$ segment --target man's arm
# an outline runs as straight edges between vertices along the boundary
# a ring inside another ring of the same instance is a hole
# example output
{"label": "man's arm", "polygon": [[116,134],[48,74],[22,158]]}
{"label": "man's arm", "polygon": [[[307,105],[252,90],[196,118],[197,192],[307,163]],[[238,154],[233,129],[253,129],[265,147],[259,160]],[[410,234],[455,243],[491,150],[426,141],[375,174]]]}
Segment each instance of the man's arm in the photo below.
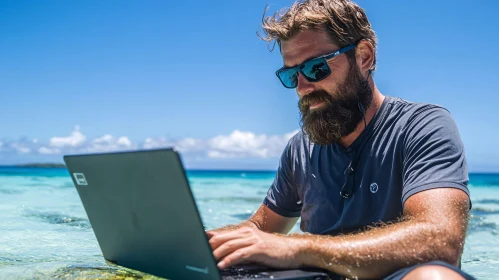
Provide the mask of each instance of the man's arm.
{"label": "man's arm", "polygon": [[253,227],[262,231],[270,233],[276,233],[287,234],[293,227],[296,223],[299,218],[290,218],[282,216],[269,209],[266,205],[262,204],[256,212],[249,219],[244,221],[239,224],[225,226],[221,228],[211,230],[208,232],[220,232],[234,230],[245,227]]}
{"label": "man's arm", "polygon": [[282,235],[265,233],[254,227],[242,227],[233,231],[210,234],[210,244],[219,263],[219,268],[223,269],[244,262],[255,262],[278,268],[319,267],[348,277],[369,278],[381,278],[401,268],[433,260],[442,260],[455,265],[459,262],[463,249],[468,220],[469,203],[467,194],[461,190],[453,188],[438,188],[420,192],[409,197],[405,202],[403,220],[386,225],[369,229],[359,233],[341,236],[329,236],[305,234]]}
{"label": "man's arm", "polygon": [[416,194],[407,199],[404,209],[404,220],[380,227],[370,229],[360,233],[342,236],[332,237],[305,235],[290,235],[301,249],[297,256],[299,263],[305,266],[320,267],[344,275],[362,278],[379,278],[399,269],[414,264],[438,259],[457,265],[463,250],[468,220],[469,203],[467,194],[459,189],[449,188],[441,188],[424,191]]}

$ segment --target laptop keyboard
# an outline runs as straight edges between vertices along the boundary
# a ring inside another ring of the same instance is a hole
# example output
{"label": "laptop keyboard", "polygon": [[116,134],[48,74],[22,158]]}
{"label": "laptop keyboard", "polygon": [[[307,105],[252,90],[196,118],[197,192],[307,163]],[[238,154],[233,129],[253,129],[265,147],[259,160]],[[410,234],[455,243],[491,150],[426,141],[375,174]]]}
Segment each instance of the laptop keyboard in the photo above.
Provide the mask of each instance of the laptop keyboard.
{"label": "laptop keyboard", "polygon": [[270,270],[268,267],[256,266],[235,266],[237,267],[226,268],[228,269],[221,270],[221,274],[224,280],[248,279],[255,279],[262,278],[270,274],[267,272]]}
{"label": "laptop keyboard", "polygon": [[313,275],[302,272],[293,272],[293,273],[282,271],[259,265],[254,265],[251,264],[247,265],[240,265],[226,269],[220,271],[223,280],[255,279],[310,279],[317,279],[315,280],[324,279],[341,279],[339,278],[331,278],[321,271],[323,273]]}

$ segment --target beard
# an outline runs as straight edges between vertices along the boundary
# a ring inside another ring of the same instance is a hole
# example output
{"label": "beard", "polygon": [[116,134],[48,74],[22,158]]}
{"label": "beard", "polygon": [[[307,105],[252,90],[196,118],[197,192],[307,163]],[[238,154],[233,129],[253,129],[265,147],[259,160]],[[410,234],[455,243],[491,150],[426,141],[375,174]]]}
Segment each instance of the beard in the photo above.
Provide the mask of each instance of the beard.
{"label": "beard", "polygon": [[[364,113],[360,111],[359,105],[363,106],[364,110],[367,110],[371,104],[373,98],[373,94],[372,90],[369,86],[368,81],[363,78],[360,71],[355,63],[351,63],[351,66],[345,80],[338,87],[337,91],[334,95],[322,90],[312,92],[302,97],[298,104],[300,110],[302,131],[309,136],[311,141],[320,145],[326,145],[339,142],[339,140],[353,132],[357,126],[363,119]],[[320,102],[325,102],[322,106],[316,109],[310,110],[310,106]]]}

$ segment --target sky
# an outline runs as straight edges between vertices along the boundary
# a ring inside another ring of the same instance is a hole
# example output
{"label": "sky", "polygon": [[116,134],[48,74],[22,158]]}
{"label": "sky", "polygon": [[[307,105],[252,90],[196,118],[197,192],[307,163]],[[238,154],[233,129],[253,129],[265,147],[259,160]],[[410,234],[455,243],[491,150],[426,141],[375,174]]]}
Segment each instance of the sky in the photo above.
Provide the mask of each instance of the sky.
{"label": "sky", "polygon": [[[273,72],[283,65],[278,49],[271,52],[267,44],[257,37],[266,3],[271,13],[290,6],[294,1],[275,0],[163,1],[18,1],[0,1],[0,149],[0,165],[36,162],[62,162],[62,156],[67,154],[166,147],[175,147],[181,152],[186,168],[215,169],[276,169],[280,155],[289,138],[300,128],[296,91],[283,88]],[[499,66],[499,0],[467,1],[443,0],[400,1],[392,0],[376,1],[358,0],[358,4],[363,7],[378,37],[376,83],[382,93],[412,101],[439,104],[448,109],[454,117],[465,146],[469,170],[473,172],[499,172],[498,91]]]}

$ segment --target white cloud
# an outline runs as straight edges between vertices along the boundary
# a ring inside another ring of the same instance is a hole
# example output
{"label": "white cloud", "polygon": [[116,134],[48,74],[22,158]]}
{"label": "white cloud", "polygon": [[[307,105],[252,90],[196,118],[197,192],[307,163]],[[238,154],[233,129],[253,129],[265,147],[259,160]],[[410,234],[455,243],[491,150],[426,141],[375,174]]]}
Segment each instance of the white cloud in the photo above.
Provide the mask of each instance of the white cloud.
{"label": "white cloud", "polygon": [[25,144],[21,143],[15,143],[15,142],[10,144],[10,147],[19,153],[24,154],[30,153],[31,151],[31,149],[30,148],[25,146]]}
{"label": "white cloud", "polygon": [[244,132],[236,130],[227,136],[218,136],[209,140],[209,147],[208,156],[214,158],[252,157],[262,158],[279,157],[290,138],[299,131],[295,131],[282,135],[267,136],[263,134],[259,135],[249,132]]}
{"label": "white cloud", "polygon": [[204,150],[206,145],[205,144],[202,140],[198,139],[190,138],[186,138],[177,142],[175,146],[180,152],[193,152],[202,151]]}
{"label": "white cloud", "polygon": [[117,144],[117,145],[125,147],[130,147],[132,146],[132,142],[127,138],[129,137],[127,137],[121,136],[123,137],[119,137],[116,142]]}
{"label": "white cloud", "polygon": [[234,155],[226,153],[224,153],[217,151],[215,151],[211,150],[213,151],[209,151],[207,155],[211,158],[227,158],[234,157]]}
{"label": "white cloud", "polygon": [[83,149],[89,152],[105,152],[123,150],[132,148],[132,143],[127,137],[123,136],[116,138],[109,134],[107,134],[99,138],[93,140],[89,146]]}
{"label": "white cloud", "polygon": [[54,154],[60,154],[61,152],[61,150],[57,148],[48,148],[43,146],[39,148],[38,151],[41,154],[47,155]]}
{"label": "white cloud", "polygon": [[92,141],[95,145],[99,145],[104,144],[104,145],[109,144],[112,142],[113,142],[113,136],[109,134],[107,134],[103,136]]}
{"label": "white cloud", "polygon": [[161,138],[154,139],[150,138],[146,138],[144,142],[143,147],[145,149],[151,149],[162,148],[171,147],[175,146],[175,143],[163,137]]}
{"label": "white cloud", "polygon": [[76,147],[80,146],[84,143],[85,143],[86,139],[85,135],[82,134],[79,129],[80,129],[79,126],[76,126],[70,136],[64,137],[52,137],[49,142],[49,145],[53,147],[61,148],[68,147]]}
{"label": "white cloud", "polygon": [[64,137],[53,137],[50,139],[48,147],[42,146],[38,151],[39,153],[46,154],[56,154],[72,152],[73,153],[102,152],[108,152],[134,148],[130,139],[124,135],[117,138],[110,134],[106,134],[91,141],[87,141],[87,137],[81,132],[79,126],[76,126],[70,136]]}
{"label": "white cloud", "polygon": [[279,157],[290,138],[298,132],[298,130],[282,135],[274,135],[256,134],[251,132],[236,130],[228,135],[219,135],[209,139],[187,138],[174,140],[163,137],[155,138],[146,138],[141,145],[135,144],[127,136],[122,136],[116,137],[110,134],[106,134],[100,137],[89,139],[80,131],[80,127],[76,126],[69,136],[55,136],[50,138],[48,142],[36,139],[21,139],[17,141],[6,142],[4,141],[0,142],[0,149],[2,152],[9,151],[23,154],[36,153],[43,155],[56,155],[72,153],[106,152],[124,150],[129,150],[137,148],[150,149],[172,147],[179,151],[184,155],[197,158],[213,159],[232,158],[258,158],[262,159]]}
{"label": "white cloud", "polygon": [[0,150],[7,152],[15,152],[25,154],[33,152],[45,155],[53,155],[71,153],[103,152],[130,149],[135,147],[130,139],[125,136],[115,137],[109,134],[97,138],[91,141],[87,141],[87,137],[81,132],[79,126],[76,126],[70,135],[62,137],[56,136],[49,139],[48,143],[43,143],[36,138],[31,140],[23,139],[16,141],[12,141],[5,143],[1,142]]}
{"label": "white cloud", "polygon": [[236,130],[228,135],[220,135],[206,140],[190,138],[174,141],[164,138],[156,138],[158,139],[147,138],[143,144],[143,148],[148,149],[166,147],[173,147],[181,152],[186,154],[193,153],[197,154],[201,153],[210,158],[241,158],[245,157],[264,158],[279,157],[290,138],[298,132],[298,130],[282,135],[267,136],[263,134],[259,135],[249,132]]}

